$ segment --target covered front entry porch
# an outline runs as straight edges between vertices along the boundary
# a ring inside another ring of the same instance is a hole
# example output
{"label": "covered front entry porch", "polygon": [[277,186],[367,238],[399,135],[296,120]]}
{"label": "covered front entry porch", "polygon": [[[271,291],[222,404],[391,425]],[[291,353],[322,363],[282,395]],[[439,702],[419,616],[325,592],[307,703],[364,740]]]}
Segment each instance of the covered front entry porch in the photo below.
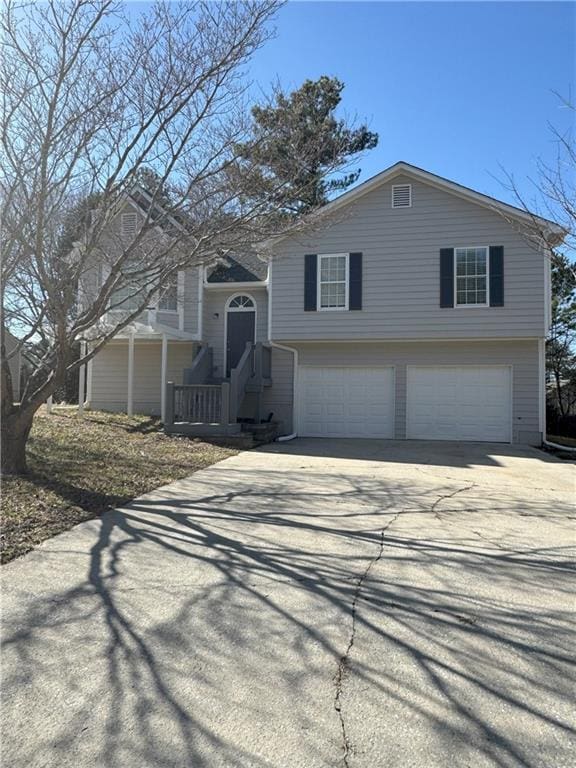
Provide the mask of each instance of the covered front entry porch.
{"label": "covered front entry porch", "polygon": [[182,383],[184,369],[191,367],[198,348],[198,343],[191,335],[173,328],[154,327],[134,322],[106,345],[87,366],[86,377],[86,401],[82,381],[79,402],[88,408],[120,412],[128,414],[143,413],[159,416],[164,423],[166,419],[166,393],[168,381]]}
{"label": "covered front entry porch", "polygon": [[255,433],[266,434],[276,432],[276,425],[264,417],[262,396],[265,389],[271,387],[271,347],[265,344],[247,342],[243,353],[227,379],[218,379],[214,377],[213,350],[209,345],[203,345],[196,356],[191,367],[184,371],[184,383],[169,381],[165,395],[165,409],[164,428],[167,433],[199,436],[204,435],[231,435],[240,433],[242,425]]}

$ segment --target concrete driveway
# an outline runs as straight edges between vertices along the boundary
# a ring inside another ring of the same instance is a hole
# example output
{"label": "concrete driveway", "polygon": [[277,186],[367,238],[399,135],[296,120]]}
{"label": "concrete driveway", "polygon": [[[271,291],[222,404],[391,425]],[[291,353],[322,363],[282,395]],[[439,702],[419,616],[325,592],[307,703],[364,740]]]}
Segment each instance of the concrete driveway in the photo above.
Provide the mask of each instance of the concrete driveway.
{"label": "concrete driveway", "polygon": [[574,765],[574,606],[570,551],[574,537],[574,467],[535,450],[493,445],[408,442],[299,440],[236,456],[55,538],[3,569],[2,761],[11,768],[82,768],[321,767],[411,768],[509,766],[556,768]]}

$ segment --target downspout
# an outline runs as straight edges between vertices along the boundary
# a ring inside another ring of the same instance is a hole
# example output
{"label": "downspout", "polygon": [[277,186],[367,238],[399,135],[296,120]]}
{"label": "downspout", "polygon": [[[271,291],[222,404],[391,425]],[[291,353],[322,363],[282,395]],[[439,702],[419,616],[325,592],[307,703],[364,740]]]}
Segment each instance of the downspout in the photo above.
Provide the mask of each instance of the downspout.
{"label": "downspout", "polygon": [[542,442],[545,446],[565,452],[576,455],[576,448],[568,446],[563,445],[546,440],[548,439],[543,439]]}
{"label": "downspout", "polygon": [[[294,355],[293,378],[293,429],[295,430],[296,425],[296,405],[297,383],[298,359],[298,350],[288,346],[274,342],[270,340],[270,344],[273,348],[277,348],[281,350],[290,352]],[[284,442],[292,440],[298,436],[296,431],[293,431],[291,434],[282,436],[276,438],[276,442]]]}
{"label": "downspout", "polygon": [[545,339],[538,339],[538,382],[539,404],[539,428],[542,439],[545,443],[547,435],[546,414],[546,358]]}
{"label": "downspout", "polygon": [[275,442],[286,442],[291,440],[297,437],[297,433],[291,433],[290,435],[280,436],[276,438]]}

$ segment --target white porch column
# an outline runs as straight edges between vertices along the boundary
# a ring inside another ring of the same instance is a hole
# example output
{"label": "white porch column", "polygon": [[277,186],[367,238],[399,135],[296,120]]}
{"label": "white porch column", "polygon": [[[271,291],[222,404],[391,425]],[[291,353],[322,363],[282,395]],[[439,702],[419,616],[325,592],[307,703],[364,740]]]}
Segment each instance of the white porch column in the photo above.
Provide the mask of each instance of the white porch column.
{"label": "white porch column", "polygon": [[161,369],[161,419],[162,423],[165,423],[166,413],[166,395],[167,373],[168,351],[168,344],[167,335],[163,333],[162,338]]}
{"label": "white porch column", "polygon": [[86,369],[84,365],[82,365],[79,370],[79,380],[78,403],[78,412],[81,416],[84,410],[85,390],[85,375]]}
{"label": "white porch column", "polygon": [[87,365],[87,370],[86,377],[87,375],[86,391],[87,389],[86,398],[86,403],[88,408],[92,407],[91,406],[92,397],[93,377],[93,359],[90,359]]}
{"label": "white porch column", "polygon": [[85,389],[85,366],[81,366],[79,370],[79,383],[78,406],[78,410],[79,414],[82,414],[84,409]]}
{"label": "white porch column", "polygon": [[[78,406],[78,411],[81,416],[84,410],[85,396],[86,369],[86,365],[82,365],[79,370],[79,383]],[[83,356],[86,354],[87,345],[86,342],[81,342],[80,355]]]}
{"label": "white porch column", "polygon": [[128,338],[128,381],[127,404],[127,415],[132,416],[133,414],[133,401],[134,379],[134,335],[130,334]]}

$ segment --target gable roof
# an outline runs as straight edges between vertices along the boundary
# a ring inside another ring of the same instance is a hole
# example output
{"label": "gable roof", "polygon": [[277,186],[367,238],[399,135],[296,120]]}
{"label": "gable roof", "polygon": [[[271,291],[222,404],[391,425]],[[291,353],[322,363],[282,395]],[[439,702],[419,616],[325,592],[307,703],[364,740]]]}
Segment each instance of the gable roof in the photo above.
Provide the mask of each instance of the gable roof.
{"label": "gable roof", "polygon": [[[559,244],[566,235],[566,231],[556,223],[440,176],[403,161],[399,161],[386,169],[336,198],[308,216],[311,225],[314,220],[336,211],[356,201],[400,175],[406,176],[432,186],[481,206],[500,213],[520,222],[537,226],[549,236],[552,245]],[[260,245],[267,248],[292,236],[292,233],[285,233],[276,237],[271,237]]]}
{"label": "gable roof", "polygon": [[267,265],[255,253],[247,252],[243,254],[228,255],[220,259],[206,280],[209,283],[261,282],[265,280],[267,275]]}
{"label": "gable roof", "polygon": [[165,231],[169,234],[175,231],[181,233],[186,231],[186,221],[184,217],[167,211],[160,201],[154,200],[152,195],[140,185],[136,184],[132,189],[126,192],[126,196],[144,215],[148,217],[153,224],[157,224]]}

